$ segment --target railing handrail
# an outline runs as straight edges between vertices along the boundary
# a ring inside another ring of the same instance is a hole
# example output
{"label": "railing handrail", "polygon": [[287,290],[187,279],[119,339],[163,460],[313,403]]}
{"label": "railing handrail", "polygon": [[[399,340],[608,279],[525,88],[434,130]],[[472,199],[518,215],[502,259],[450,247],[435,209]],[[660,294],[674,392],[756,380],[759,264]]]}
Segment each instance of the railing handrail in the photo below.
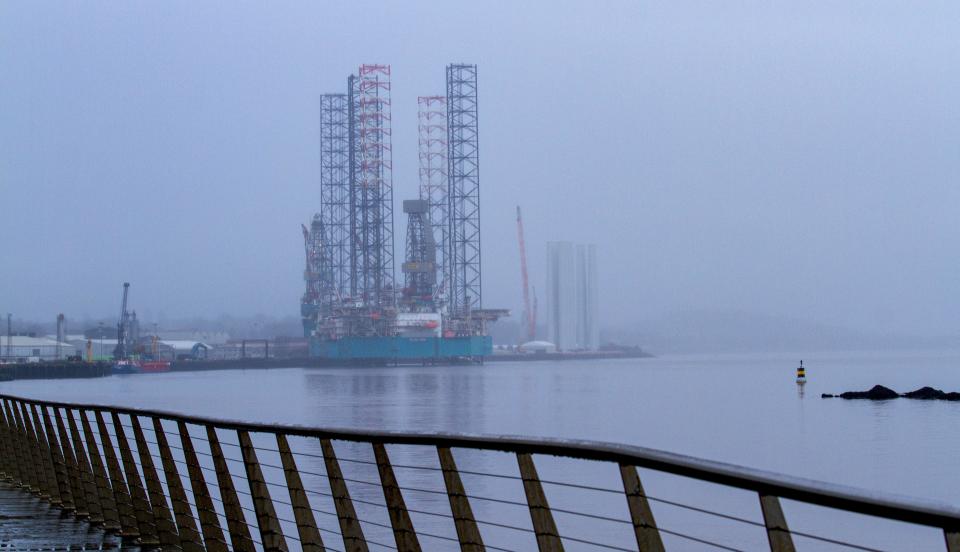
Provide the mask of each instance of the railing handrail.
{"label": "railing handrail", "polygon": [[38,400],[0,393],[0,398],[55,408],[98,410],[112,413],[161,418],[191,424],[243,431],[372,443],[422,445],[547,455],[612,462],[640,467],[831,508],[939,528],[952,532],[960,531],[960,508],[940,503],[813,480],[639,446],[597,441],[488,435],[361,430],[348,428],[326,428],[277,423],[270,424],[206,417],[161,410],[143,409],[96,404]]}

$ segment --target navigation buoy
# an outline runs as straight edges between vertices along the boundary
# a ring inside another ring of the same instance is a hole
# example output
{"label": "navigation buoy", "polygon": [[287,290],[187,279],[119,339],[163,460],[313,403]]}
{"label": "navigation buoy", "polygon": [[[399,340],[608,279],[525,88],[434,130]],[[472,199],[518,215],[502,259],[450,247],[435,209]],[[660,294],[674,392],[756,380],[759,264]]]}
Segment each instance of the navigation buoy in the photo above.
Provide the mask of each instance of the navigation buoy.
{"label": "navigation buoy", "polygon": [[806,383],[805,369],[803,365],[803,361],[801,359],[800,365],[797,369],[796,376],[796,381],[798,384],[802,384]]}

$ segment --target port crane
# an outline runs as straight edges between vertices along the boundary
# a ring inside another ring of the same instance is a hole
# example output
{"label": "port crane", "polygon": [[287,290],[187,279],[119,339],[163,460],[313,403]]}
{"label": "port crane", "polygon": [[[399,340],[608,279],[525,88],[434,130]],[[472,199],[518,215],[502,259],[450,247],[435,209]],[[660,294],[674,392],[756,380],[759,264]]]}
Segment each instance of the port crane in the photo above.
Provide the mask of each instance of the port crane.
{"label": "port crane", "polygon": [[526,333],[527,341],[531,341],[535,339],[536,333],[536,327],[537,309],[535,291],[534,292],[533,303],[531,308],[531,302],[526,255],[525,246],[525,242],[522,218],[520,206],[517,206],[516,210],[517,216],[517,227],[520,257],[521,272],[524,307],[524,321],[526,325]]}
{"label": "port crane", "polygon": [[121,360],[125,359],[127,355],[126,346],[126,331],[129,319],[129,314],[127,310],[128,295],[130,284],[124,281],[120,316],[117,326],[117,344],[114,350],[114,359]]}

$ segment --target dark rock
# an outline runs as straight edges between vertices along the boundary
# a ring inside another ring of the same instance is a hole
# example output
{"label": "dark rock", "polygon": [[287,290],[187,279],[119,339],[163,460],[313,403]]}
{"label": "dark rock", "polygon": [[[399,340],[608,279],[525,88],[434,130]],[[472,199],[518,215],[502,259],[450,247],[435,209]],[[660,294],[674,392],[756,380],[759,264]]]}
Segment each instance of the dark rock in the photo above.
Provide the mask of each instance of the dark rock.
{"label": "dark rock", "polygon": [[905,393],[902,396],[906,398],[926,400],[941,400],[945,399],[946,395],[944,391],[927,386],[917,389],[917,390]]}
{"label": "dark rock", "polygon": [[844,399],[857,399],[880,400],[886,400],[898,398],[900,395],[895,391],[880,385],[876,385],[868,391],[850,392],[841,393],[839,396]]}
{"label": "dark rock", "polygon": [[839,397],[845,399],[885,400],[894,399],[900,397],[921,400],[935,400],[960,401],[960,392],[945,392],[941,390],[927,386],[921,388],[901,395],[895,391],[880,385],[876,385],[868,391],[855,391],[845,392],[838,395],[823,393],[821,398],[830,398]]}

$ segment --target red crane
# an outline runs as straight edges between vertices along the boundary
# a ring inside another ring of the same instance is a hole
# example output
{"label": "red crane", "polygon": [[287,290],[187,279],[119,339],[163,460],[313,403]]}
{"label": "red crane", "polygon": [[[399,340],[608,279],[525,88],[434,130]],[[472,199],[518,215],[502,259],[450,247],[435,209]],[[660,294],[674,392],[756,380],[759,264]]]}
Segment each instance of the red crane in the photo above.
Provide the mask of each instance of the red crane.
{"label": "red crane", "polygon": [[524,315],[526,326],[527,340],[531,341],[535,339],[536,331],[536,299],[534,298],[533,308],[531,305],[524,235],[521,210],[517,205],[517,226],[520,256],[522,283],[524,306]]}

